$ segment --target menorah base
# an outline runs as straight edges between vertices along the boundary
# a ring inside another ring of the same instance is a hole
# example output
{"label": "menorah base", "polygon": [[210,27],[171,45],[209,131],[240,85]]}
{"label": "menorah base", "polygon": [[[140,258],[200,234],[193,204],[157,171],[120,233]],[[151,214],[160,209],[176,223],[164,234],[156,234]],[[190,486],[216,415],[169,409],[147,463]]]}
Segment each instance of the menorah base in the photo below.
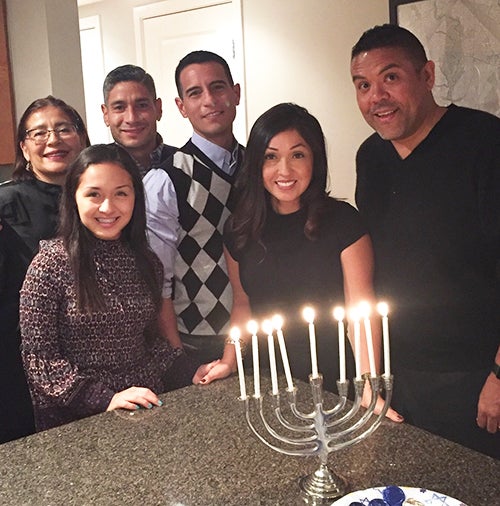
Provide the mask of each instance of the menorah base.
{"label": "menorah base", "polygon": [[[309,498],[313,498],[313,504],[321,504],[320,500],[332,500],[344,496],[348,490],[348,485],[346,480],[342,477],[332,472],[326,464],[321,464],[317,470],[299,480],[299,485],[301,489],[306,495],[305,499]],[[319,499],[320,501],[314,500]]]}

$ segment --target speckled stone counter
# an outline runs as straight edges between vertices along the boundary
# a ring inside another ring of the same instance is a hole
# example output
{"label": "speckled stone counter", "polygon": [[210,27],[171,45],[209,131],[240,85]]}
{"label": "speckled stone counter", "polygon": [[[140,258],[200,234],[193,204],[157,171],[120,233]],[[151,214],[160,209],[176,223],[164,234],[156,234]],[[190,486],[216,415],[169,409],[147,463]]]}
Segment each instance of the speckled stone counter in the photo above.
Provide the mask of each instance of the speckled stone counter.
{"label": "speckled stone counter", "polygon": [[[237,379],[234,377],[205,387],[193,386],[163,395],[164,407],[148,410],[140,410],[131,415],[127,412],[111,412],[92,417],[0,446],[0,505],[25,506],[116,505],[211,506],[302,505],[297,479],[313,471],[318,465],[317,459],[285,456],[270,450],[253,436],[247,426],[242,412]],[[396,424],[387,421],[368,439],[352,447],[330,455],[329,465],[349,481],[351,490],[391,484],[428,488],[459,499],[469,506],[500,506],[500,462],[409,426]]]}

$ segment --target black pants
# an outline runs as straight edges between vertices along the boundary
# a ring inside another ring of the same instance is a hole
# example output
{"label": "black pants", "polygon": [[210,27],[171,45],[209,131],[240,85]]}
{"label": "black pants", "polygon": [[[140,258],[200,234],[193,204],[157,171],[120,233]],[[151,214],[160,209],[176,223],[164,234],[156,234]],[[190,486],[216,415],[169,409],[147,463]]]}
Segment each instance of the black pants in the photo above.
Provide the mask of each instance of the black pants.
{"label": "black pants", "polygon": [[184,334],[179,334],[187,354],[202,363],[208,363],[214,360],[221,358],[224,350],[225,342],[227,335],[200,336]]}
{"label": "black pants", "polygon": [[416,371],[408,369],[394,372],[394,388],[391,406],[404,416],[406,422],[500,460],[500,433],[491,434],[477,426],[476,420],[479,395],[490,370],[447,372]]}
{"label": "black pants", "polygon": [[0,443],[2,443],[28,435],[35,432],[32,403],[22,365],[19,348],[3,341],[0,345]]}

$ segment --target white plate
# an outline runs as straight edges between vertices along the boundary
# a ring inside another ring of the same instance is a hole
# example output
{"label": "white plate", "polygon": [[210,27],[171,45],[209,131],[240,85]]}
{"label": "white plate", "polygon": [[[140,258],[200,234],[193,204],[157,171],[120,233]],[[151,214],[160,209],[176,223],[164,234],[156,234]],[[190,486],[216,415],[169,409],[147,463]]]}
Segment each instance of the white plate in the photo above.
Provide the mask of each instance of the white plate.
{"label": "white plate", "polygon": [[[461,502],[444,494],[421,488],[416,488],[400,486],[405,496],[405,501],[403,501],[402,506],[418,506],[422,505],[427,506],[468,506]],[[369,505],[370,500],[375,499],[384,499],[384,491],[389,487],[377,487],[359,491],[353,492],[334,502],[332,506],[349,506],[353,503],[357,502],[365,506]],[[389,503],[385,503],[389,506],[394,506]]]}

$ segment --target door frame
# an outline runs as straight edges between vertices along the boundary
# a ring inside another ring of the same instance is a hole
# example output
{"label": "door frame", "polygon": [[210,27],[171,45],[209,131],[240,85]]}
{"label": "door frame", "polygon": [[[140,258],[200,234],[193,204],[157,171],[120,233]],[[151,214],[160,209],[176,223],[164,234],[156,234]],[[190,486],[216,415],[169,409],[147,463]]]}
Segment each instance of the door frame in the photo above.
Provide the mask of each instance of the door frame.
{"label": "door frame", "polygon": [[144,21],[151,18],[171,14],[185,12],[202,8],[224,4],[231,4],[233,11],[234,24],[231,28],[233,43],[233,52],[234,60],[231,64],[231,72],[240,76],[241,91],[240,102],[238,109],[238,115],[244,130],[245,139],[237,139],[244,144],[248,135],[245,67],[244,54],[243,23],[242,0],[165,0],[156,3],[139,6],[133,8],[134,25],[136,52],[136,60],[138,65],[143,66],[146,59],[143,49],[145,45],[144,28]]}

